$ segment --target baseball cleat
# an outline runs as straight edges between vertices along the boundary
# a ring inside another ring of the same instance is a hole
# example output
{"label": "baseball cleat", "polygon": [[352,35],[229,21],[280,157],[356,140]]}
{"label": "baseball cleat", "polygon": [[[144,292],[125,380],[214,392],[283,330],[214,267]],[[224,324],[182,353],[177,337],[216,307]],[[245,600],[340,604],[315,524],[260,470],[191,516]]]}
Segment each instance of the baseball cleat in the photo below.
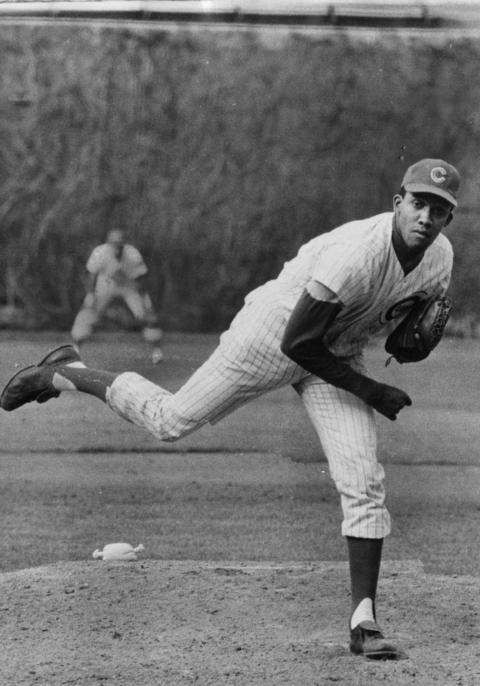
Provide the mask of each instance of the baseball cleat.
{"label": "baseball cleat", "polygon": [[35,401],[43,403],[54,397],[58,397],[61,393],[53,387],[52,381],[54,373],[54,369],[50,367],[29,366],[16,373],[7,383],[0,396],[0,407],[8,412],[16,409],[27,403]]}
{"label": "baseball cleat", "polygon": [[36,365],[30,365],[17,372],[7,383],[0,396],[0,407],[7,411],[12,411],[29,402],[37,401],[39,403],[43,403],[54,397],[58,397],[60,393],[52,384],[53,375],[55,367],[81,361],[80,355],[72,344],[67,344],[54,349],[49,353]]}
{"label": "baseball cleat", "polygon": [[386,640],[379,626],[373,621],[363,621],[354,628],[350,630],[350,651],[355,654],[359,655],[363,655],[367,658],[381,660],[393,660],[405,657],[403,653],[393,642]]}
{"label": "baseball cleat", "polygon": [[162,350],[159,348],[155,348],[152,352],[151,358],[154,365],[159,364],[162,360],[163,362],[164,356]]}
{"label": "baseball cleat", "polygon": [[66,365],[75,362],[80,362],[81,358],[76,348],[70,344],[65,344],[53,350],[49,353],[39,362],[37,366],[55,366]]}

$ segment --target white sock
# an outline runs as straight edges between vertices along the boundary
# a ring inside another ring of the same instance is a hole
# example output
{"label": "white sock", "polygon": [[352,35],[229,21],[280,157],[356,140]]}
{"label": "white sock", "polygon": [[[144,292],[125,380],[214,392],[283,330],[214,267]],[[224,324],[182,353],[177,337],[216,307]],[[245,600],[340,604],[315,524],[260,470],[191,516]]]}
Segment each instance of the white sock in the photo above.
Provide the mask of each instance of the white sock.
{"label": "white sock", "polygon": [[352,629],[356,627],[360,623],[364,621],[374,621],[373,608],[373,603],[372,598],[366,597],[359,603],[352,616],[350,624]]}

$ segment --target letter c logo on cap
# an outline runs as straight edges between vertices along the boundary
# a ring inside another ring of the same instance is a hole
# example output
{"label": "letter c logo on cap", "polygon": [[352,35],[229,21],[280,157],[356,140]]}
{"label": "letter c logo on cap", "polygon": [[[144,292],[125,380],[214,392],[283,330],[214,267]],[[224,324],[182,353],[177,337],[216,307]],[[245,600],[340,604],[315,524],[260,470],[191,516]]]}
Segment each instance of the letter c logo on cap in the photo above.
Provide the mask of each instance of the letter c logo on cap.
{"label": "letter c logo on cap", "polygon": [[433,167],[430,173],[431,180],[432,179],[435,183],[440,184],[445,182],[447,177],[447,172],[445,168],[441,167]]}

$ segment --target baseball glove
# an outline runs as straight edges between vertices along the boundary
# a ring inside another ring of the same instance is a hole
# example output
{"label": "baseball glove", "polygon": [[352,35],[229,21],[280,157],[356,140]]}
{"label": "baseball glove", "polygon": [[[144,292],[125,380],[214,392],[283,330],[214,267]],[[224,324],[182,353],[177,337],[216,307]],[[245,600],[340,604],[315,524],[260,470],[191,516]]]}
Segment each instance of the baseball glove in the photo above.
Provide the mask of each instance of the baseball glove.
{"label": "baseball glove", "polygon": [[385,349],[391,356],[387,361],[387,365],[394,358],[400,363],[418,362],[426,358],[441,340],[452,308],[451,300],[446,296],[433,295],[415,304],[407,315],[386,339]]}

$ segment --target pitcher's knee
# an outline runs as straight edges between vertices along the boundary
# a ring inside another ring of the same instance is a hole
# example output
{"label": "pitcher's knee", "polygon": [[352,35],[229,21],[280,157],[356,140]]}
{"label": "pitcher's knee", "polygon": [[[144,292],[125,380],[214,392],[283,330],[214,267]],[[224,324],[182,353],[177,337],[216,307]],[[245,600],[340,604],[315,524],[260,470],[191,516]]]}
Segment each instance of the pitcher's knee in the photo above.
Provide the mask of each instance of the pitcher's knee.
{"label": "pitcher's knee", "polygon": [[162,426],[157,429],[152,431],[158,438],[164,442],[173,443],[181,439],[185,434],[177,430],[175,431],[169,431],[168,428]]}
{"label": "pitcher's knee", "polygon": [[173,398],[166,398],[164,402],[157,405],[157,410],[153,415],[150,421],[149,429],[153,433],[162,441],[171,443],[177,441],[193,432],[202,426],[205,422],[200,421],[195,418],[179,415],[172,406],[172,402]]}
{"label": "pitcher's knee", "polygon": [[344,494],[349,497],[370,500],[375,503],[383,504],[385,497],[385,474],[383,466],[374,459],[367,460],[359,458],[353,459],[339,465],[334,464],[331,468],[331,475],[337,489],[340,494]]}
{"label": "pitcher's knee", "polygon": [[191,433],[206,423],[209,417],[178,402],[177,396],[141,376],[134,372],[124,372],[117,376],[107,391],[106,400],[111,409],[124,418],[148,431],[161,441],[173,442]]}

